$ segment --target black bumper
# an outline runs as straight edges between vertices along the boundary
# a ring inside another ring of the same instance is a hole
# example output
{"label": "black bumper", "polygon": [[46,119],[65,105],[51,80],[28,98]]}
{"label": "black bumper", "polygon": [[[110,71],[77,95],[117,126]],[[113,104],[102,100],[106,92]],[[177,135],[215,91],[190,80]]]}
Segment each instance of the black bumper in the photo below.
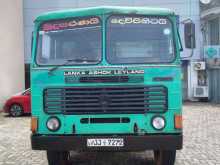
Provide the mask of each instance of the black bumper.
{"label": "black bumper", "polygon": [[[32,149],[37,150],[49,150],[68,151],[70,150],[81,151],[132,151],[156,150],[178,150],[182,148],[182,135],[155,135],[133,136],[126,135],[116,136],[61,136],[35,135],[31,135],[31,139]],[[124,147],[87,147],[87,139],[89,138],[123,138],[124,140]]]}

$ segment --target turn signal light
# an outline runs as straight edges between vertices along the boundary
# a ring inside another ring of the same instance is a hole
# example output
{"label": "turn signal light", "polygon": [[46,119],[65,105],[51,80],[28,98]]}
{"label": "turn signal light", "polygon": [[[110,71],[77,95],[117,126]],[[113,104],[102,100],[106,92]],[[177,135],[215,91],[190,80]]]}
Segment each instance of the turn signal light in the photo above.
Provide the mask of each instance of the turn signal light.
{"label": "turn signal light", "polygon": [[37,132],[38,124],[38,119],[36,117],[32,117],[31,120],[31,129],[32,133],[36,133]]}
{"label": "turn signal light", "polygon": [[178,129],[182,129],[183,125],[182,124],[182,115],[175,115],[175,128]]}

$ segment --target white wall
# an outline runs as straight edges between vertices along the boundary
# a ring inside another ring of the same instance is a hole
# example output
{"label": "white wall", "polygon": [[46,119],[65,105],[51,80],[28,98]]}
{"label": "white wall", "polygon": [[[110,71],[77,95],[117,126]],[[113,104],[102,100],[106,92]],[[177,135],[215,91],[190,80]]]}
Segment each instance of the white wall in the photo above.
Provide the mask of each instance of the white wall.
{"label": "white wall", "polygon": [[0,65],[0,110],[1,110],[3,102],[10,96],[15,93],[24,89],[24,61],[23,28],[23,7],[22,0],[0,0],[0,21],[1,19],[0,28],[0,60],[1,58]]}

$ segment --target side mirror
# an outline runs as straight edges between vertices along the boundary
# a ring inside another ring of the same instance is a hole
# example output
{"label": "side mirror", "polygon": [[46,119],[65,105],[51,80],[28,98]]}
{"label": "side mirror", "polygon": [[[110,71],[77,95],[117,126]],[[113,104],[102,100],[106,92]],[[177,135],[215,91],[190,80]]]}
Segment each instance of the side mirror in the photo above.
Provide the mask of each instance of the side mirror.
{"label": "side mirror", "polygon": [[186,48],[193,49],[196,47],[195,32],[195,24],[192,22],[187,22],[189,23],[185,23],[184,26],[184,30],[185,46]]}
{"label": "side mirror", "polygon": [[33,32],[32,30],[31,42],[31,55],[32,55],[33,43]]}

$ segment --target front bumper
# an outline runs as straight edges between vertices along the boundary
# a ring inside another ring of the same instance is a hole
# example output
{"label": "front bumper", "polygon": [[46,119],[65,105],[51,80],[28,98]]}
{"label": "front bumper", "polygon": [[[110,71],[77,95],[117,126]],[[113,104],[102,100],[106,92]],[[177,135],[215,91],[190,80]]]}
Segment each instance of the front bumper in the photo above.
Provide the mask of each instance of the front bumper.
{"label": "front bumper", "polygon": [[[67,151],[71,150],[80,151],[131,151],[157,150],[178,150],[182,148],[183,139],[182,135],[177,134],[179,135],[146,135],[140,136],[128,135],[110,136],[112,135],[106,136],[67,136],[39,135],[31,135],[31,139],[32,149],[37,150],[48,150]],[[90,138],[123,138],[124,140],[124,146],[122,147],[87,147],[87,139]]]}

